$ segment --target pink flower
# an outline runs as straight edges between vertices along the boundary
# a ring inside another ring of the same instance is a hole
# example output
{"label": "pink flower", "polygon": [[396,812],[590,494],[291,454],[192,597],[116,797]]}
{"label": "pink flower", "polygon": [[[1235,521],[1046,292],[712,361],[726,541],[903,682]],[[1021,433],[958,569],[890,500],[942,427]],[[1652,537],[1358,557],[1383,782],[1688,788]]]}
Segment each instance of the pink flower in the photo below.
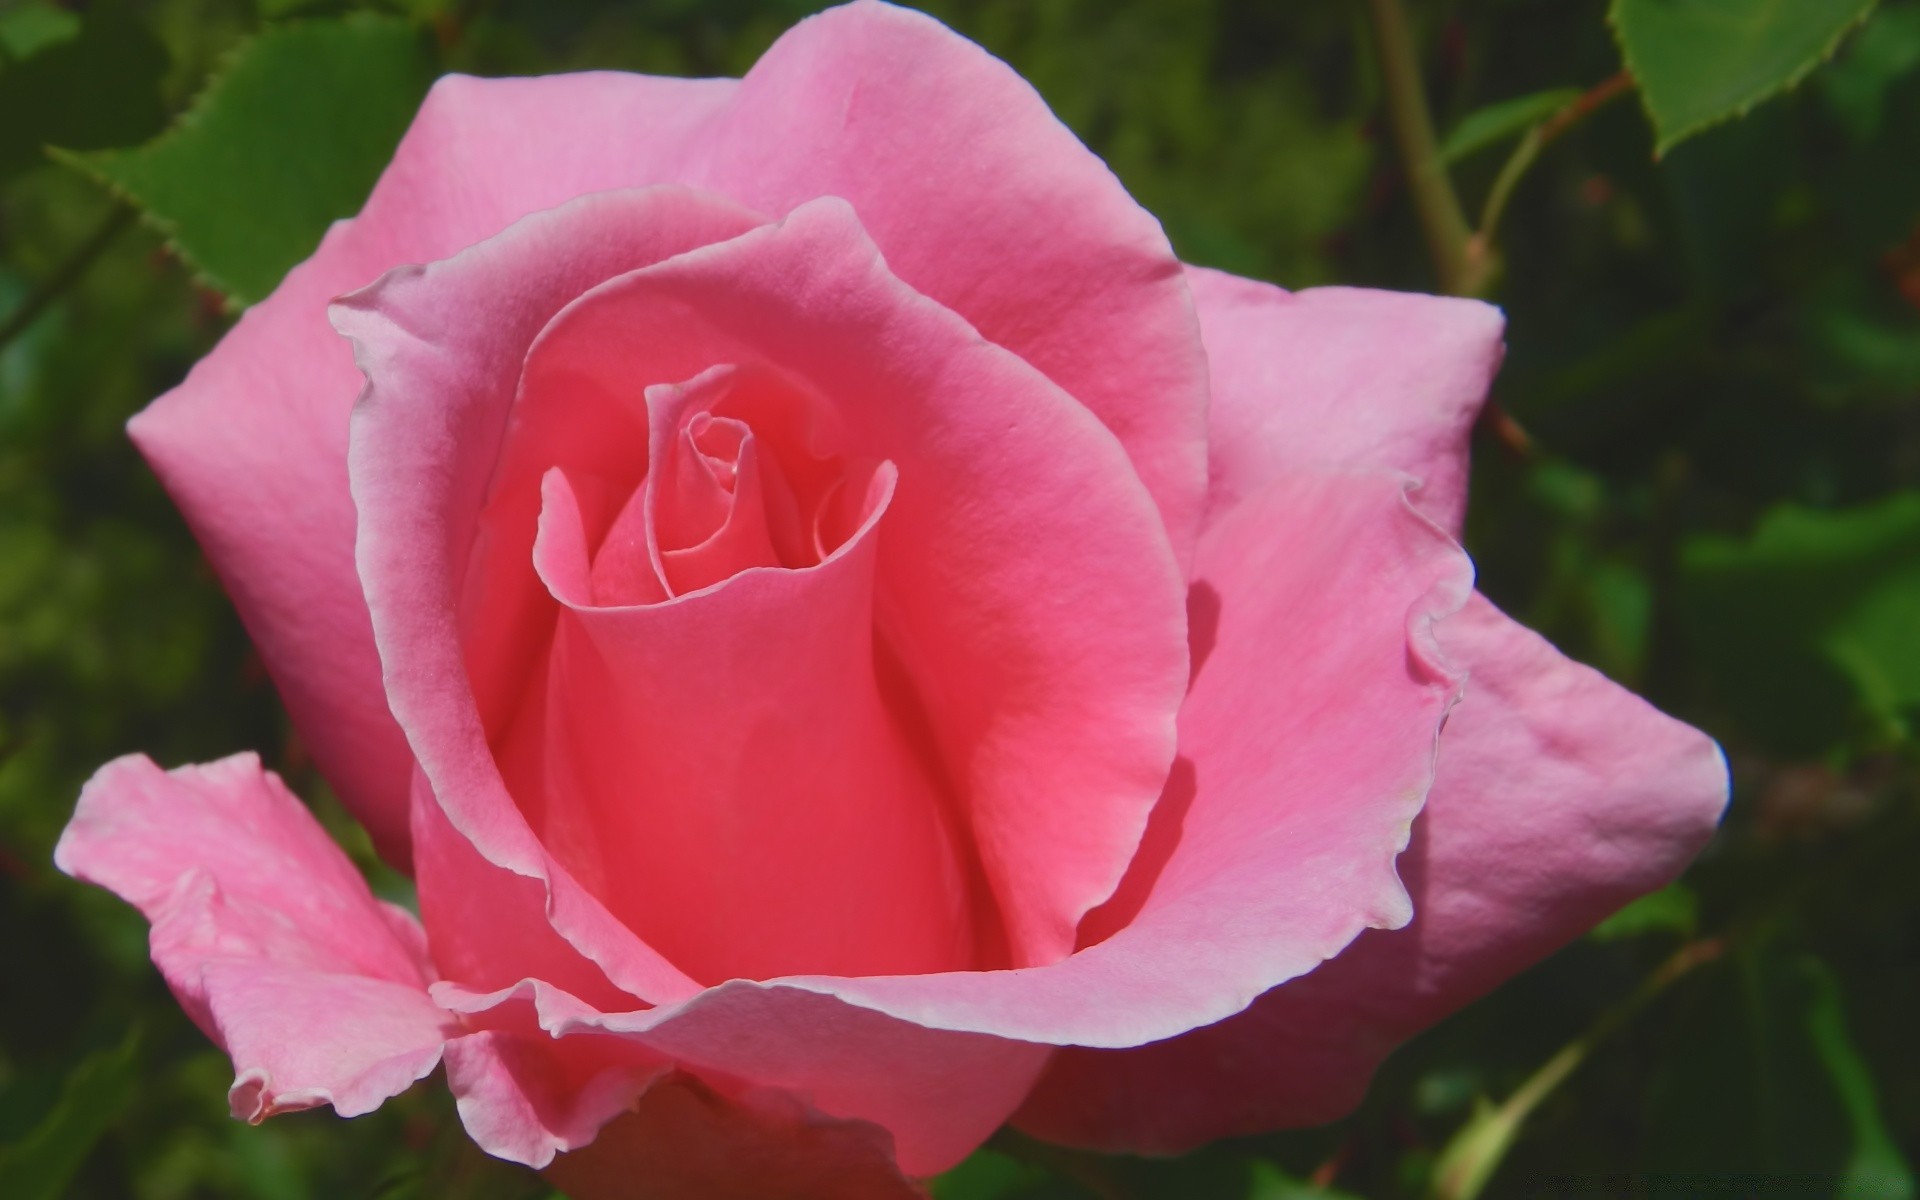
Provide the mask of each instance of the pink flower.
{"label": "pink flower", "polygon": [[544,1167],[584,1195],[644,1176],[659,1195],[910,1194],[905,1180],[950,1167],[1004,1122],[1076,1146],[1163,1150],[1345,1112],[1389,1048],[1674,875],[1708,838],[1727,796],[1717,747],[1558,653],[1476,596],[1459,546],[1468,429],[1501,355],[1501,316],[1478,302],[1340,289],[1294,293],[1178,264],[1157,225],[1005,66],[921,15],[865,1],[801,23],[740,82],[599,74],[438,84],[368,203],[131,429],[219,568],[319,766],[419,889],[420,919],[376,900],[295,799],[250,756],[165,773],[140,756],[109,763],[88,786],[57,854],[61,868],[119,892],[153,920],[153,956],[189,1012],[235,1059],[234,1112],[248,1120],[316,1104],[365,1113],[444,1062],[467,1129],[489,1153]]}

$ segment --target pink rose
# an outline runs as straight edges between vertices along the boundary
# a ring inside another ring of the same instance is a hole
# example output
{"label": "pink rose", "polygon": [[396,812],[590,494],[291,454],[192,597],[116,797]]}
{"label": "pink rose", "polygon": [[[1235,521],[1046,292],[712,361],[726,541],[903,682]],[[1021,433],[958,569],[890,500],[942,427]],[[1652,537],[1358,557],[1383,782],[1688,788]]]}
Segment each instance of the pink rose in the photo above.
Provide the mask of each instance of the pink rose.
{"label": "pink rose", "polygon": [[1345,1112],[1387,1050],[1677,872],[1709,836],[1727,795],[1717,747],[1557,652],[1477,597],[1459,545],[1468,430],[1501,354],[1501,315],[1478,302],[1340,289],[1294,293],[1177,263],[1157,225],[1007,67],[924,16],[866,0],[801,23],[739,82],[598,74],[439,83],[368,202],[131,428],[225,579],[315,759],[392,860],[416,876],[421,916],[378,902],[297,801],[249,755],[166,773],[139,756],[106,765],[84,791],[57,862],[131,900],[153,921],[153,955],[186,1009],[234,1058],[233,1112],[247,1120],[318,1104],[365,1113],[444,1062],[468,1131],[500,1157],[555,1168],[582,1195],[653,1180],[650,1195],[911,1194],[904,1180],[951,1167],[1004,1121],[1070,1145],[1162,1151]]}

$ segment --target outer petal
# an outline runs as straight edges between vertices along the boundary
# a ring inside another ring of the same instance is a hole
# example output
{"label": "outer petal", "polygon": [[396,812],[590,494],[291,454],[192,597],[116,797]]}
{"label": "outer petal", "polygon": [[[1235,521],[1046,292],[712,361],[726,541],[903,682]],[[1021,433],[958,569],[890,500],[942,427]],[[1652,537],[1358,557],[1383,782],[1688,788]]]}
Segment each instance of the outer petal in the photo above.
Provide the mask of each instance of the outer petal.
{"label": "outer petal", "polygon": [[733,91],[732,81],[686,81],[606,73],[494,81],[448,77],[435,86],[359,218],[336,224],[313,255],[238,324],[183,382],[130,422],[129,431],[182,509],[234,600],[316,762],[392,862],[406,866],[409,753],[386,705],[368,617],[353,563],[355,516],[345,473],[348,416],[361,382],[348,348],[326,323],[326,303],[397,265],[434,260],[497,232],[519,217],[588,192],[654,181],[681,143]]}
{"label": "outer petal", "polygon": [[[547,915],[545,878],[519,875],[490,862],[450,822],[416,768],[413,825],[417,886],[423,923],[431,930],[435,961],[441,976],[485,991],[507,987],[524,977],[539,978],[596,1004],[622,1009],[632,1003],[630,995],[616,987],[597,965],[556,932]],[[698,987],[690,979],[678,984],[680,994],[693,994]]]}
{"label": "outer petal", "polygon": [[404,912],[376,901],[350,863],[285,787],[249,754],[166,774],[143,756],[124,757],[103,767],[88,784],[54,855],[61,870],[119,893],[152,921],[153,957],[188,1013],[231,1054],[238,1074],[230,1096],[235,1116],[255,1121],[278,1112],[330,1103],[345,1117],[368,1112],[433,1069],[456,1026],[427,996],[428,966],[418,928]]}
{"label": "outer petal", "polygon": [[[731,1097],[766,1091],[787,1092],[810,1109],[835,1119],[871,1123],[892,1135],[901,1168],[914,1176],[931,1175],[956,1164],[1002,1124],[1028,1093],[1051,1052],[1049,1047],[980,1034],[928,1029],[800,989],[732,981],[680,1004],[630,1012],[603,1012],[544,982],[525,981],[511,988],[485,995],[448,983],[434,985],[435,999],[477,1027],[504,1029],[522,1037],[494,1078],[565,1079],[564,1059],[578,1042],[616,1042],[628,1051],[671,1061]],[[578,1092],[532,1090],[557,1099],[513,1102],[504,1108],[536,1113],[572,1112],[560,1099]],[[519,1128],[559,1129],[552,1116],[532,1121],[514,1118]],[[535,1026],[551,1036],[544,1053],[524,1034]],[[468,1075],[449,1050],[456,1089],[466,1089]],[[619,1052],[600,1050],[603,1064]],[[489,1096],[514,1093],[489,1088]]]}
{"label": "outer petal", "polygon": [[1106,167],[1053,116],[1035,91],[1006,65],[917,11],[861,0],[801,22],[770,49],[690,151],[677,180],[713,189],[776,216],[821,195],[849,201],[895,273],[911,286],[964,316],[989,340],[1014,351],[1087,406],[1118,436],[1161,511],[1182,562],[1189,557],[1204,501],[1207,368],[1180,268],[1157,222],[1134,202]]}
{"label": "outer petal", "polygon": [[1199,311],[1212,375],[1209,439],[1211,510],[1217,513],[1260,489],[1288,465],[1317,463],[1390,468],[1422,480],[1418,506],[1449,530],[1457,533],[1465,505],[1468,435],[1501,359],[1504,322],[1499,310],[1478,301],[1351,288],[1321,288],[1294,293],[1208,269],[1188,268],[1188,276]]}
{"label": "outer petal", "polygon": [[1439,628],[1442,645],[1471,671],[1466,696],[1446,726],[1436,783],[1402,868],[1414,897],[1415,920],[1407,929],[1366,933],[1350,949],[1312,974],[1270,992],[1239,1017],[1167,1042],[1123,1052],[1063,1052],[1020,1116],[1022,1126],[1049,1139],[1092,1147],[1172,1153],[1220,1136],[1335,1120],[1358,1103],[1375,1068],[1392,1048],[1583,932],[1625,901],[1672,880],[1707,842],[1728,800],[1727,766],[1714,742],[1576,663],[1479,598]]}
{"label": "outer petal", "polygon": [[[332,308],[372,381],[354,422],[354,489],[362,526],[357,553],[381,644],[389,698],[457,835],[473,844],[483,863],[532,883],[503,879],[488,905],[539,901],[529,920],[551,917],[628,992],[656,1002],[693,994],[698,986],[639,941],[548,855],[506,793],[490,751],[462,652],[459,596],[472,557],[496,598],[539,587],[524,541],[519,566],[485,557],[501,547],[475,542],[476,519],[497,462],[522,358],[542,327],[567,303],[611,274],[653,262],[753,226],[755,219],[731,204],[676,187],[591,195],[517,224],[508,232],[433,266],[398,270]],[[484,946],[463,967],[520,975],[534,968],[512,960],[517,939],[484,967]],[[422,898],[430,924],[440,904],[465,902]],[[522,651],[514,637],[489,637],[478,640]],[[471,871],[456,875],[464,889],[485,886]],[[446,861],[476,867],[474,859],[450,848]],[[481,663],[472,672],[483,679],[492,669]]]}
{"label": "outer petal", "polygon": [[671,1070],[670,1065],[635,1042],[606,1035],[587,1035],[555,1040],[523,1019],[519,1029],[486,1029],[447,1044],[448,1081],[464,1126],[477,1145],[494,1156],[538,1168],[547,1166],[556,1154],[590,1145],[606,1124],[627,1110],[651,1082]]}
{"label": "outer petal", "polygon": [[590,1148],[558,1159],[548,1176],[576,1200],[766,1200],[922,1200],[925,1194],[906,1180],[892,1160],[891,1141],[883,1130],[869,1123],[828,1119],[779,1092],[764,1092],[724,1098],[691,1079],[664,1080],[648,1089],[631,1112],[614,1122]]}

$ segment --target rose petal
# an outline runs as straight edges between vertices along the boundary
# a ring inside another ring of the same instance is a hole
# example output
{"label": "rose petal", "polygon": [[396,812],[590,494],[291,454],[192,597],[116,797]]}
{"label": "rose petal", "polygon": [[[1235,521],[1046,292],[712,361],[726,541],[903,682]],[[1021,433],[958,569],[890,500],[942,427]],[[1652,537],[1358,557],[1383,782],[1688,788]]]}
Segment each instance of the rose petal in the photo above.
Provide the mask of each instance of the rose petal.
{"label": "rose petal", "polygon": [[536,1005],[542,1027],[563,1037],[578,1029],[625,1032],[679,1062],[796,1090],[825,1113],[871,1120],[894,1132],[907,1170],[922,1174],[952,1164],[998,1123],[997,1107],[1024,1094],[1020,1060],[993,1061],[1024,1049],[1035,1069],[1051,1044],[1131,1045],[1166,1038],[1230,1015],[1273,984],[1309,970],[1343,947],[1363,925],[1406,920],[1406,899],[1391,865],[1430,779],[1436,730],[1457,681],[1439,661],[1426,629],[1433,616],[1461,603],[1469,578],[1459,549],[1409,507],[1396,476],[1296,473],[1210,529],[1197,562],[1219,605],[1196,604],[1213,636],[1181,725],[1192,769],[1176,773],[1167,837],[1142,851],[1152,887],[1125,888],[1115,904],[1140,907],[1121,931],[1064,961],[1038,969],[859,979],[810,977],[724,985],[680,1006],[605,1016],[539,983],[464,1001],[443,986],[442,1003],[476,1013],[507,1002]]}
{"label": "rose petal", "polygon": [[[1438,628],[1441,643],[1472,672],[1463,703],[1446,728],[1434,791],[1402,865],[1415,899],[1416,922],[1407,931],[1366,933],[1336,960],[1262,997],[1247,1013],[1183,1037],[1125,1052],[1069,1051],[1061,1055],[1019,1118],[1026,1129],[1056,1140],[1102,1148],[1177,1151],[1226,1134],[1330,1121],[1357,1104],[1377,1063],[1398,1043],[1584,930],[1621,903],[1675,875],[1702,843],[1725,801],[1725,769],[1710,741],[1565,658],[1477,598]],[[1334,289],[1288,294],[1264,285],[1198,269],[1190,272],[1215,370],[1214,489],[1221,510],[1293,462],[1315,458],[1401,467],[1425,478],[1421,507],[1457,529],[1464,498],[1466,436],[1500,352],[1498,313],[1471,302]]]}
{"label": "rose petal", "polygon": [[[441,978],[459,980],[482,991],[504,988],[531,974],[597,1004],[618,1010],[633,1005],[632,996],[614,985],[599,966],[556,932],[546,913],[546,879],[507,872],[483,857],[470,841],[452,826],[441,806],[434,800],[423,775],[416,774],[413,822],[417,885],[423,922],[432,931],[435,959]],[[663,962],[658,967],[661,994],[692,995],[699,986]]]}
{"label": "rose petal", "polygon": [[1499,310],[1478,301],[1364,289],[1322,288],[1295,293],[1209,269],[1188,268],[1188,277],[1199,312],[1213,381],[1209,431],[1211,511],[1219,512],[1260,489],[1289,465],[1317,463],[1400,470],[1422,481],[1416,503],[1444,527],[1457,534],[1465,504],[1468,436],[1502,356],[1503,318]]}
{"label": "rose petal", "polygon": [[[717,362],[762,363],[797,380],[838,418],[848,458],[897,462],[903,479],[878,565],[879,626],[928,705],[937,746],[961,792],[1016,954],[1037,962],[1069,951],[1079,916],[1110,893],[1134,848],[1171,754],[1172,722],[1186,676],[1182,586],[1157,515],[1115,441],[1087,413],[1012,355],[981,341],[954,316],[892,279],[844,203],[821,200],[758,232],[622,277],[576,302],[547,335],[597,349],[596,379],[682,380]],[[496,309],[530,287],[523,249],[566,234],[565,209],[437,266],[395,276],[335,312],[358,346],[372,381],[354,428],[353,471],[362,524],[361,561],[394,707],[453,822],[490,860],[526,876],[560,879],[502,786],[471,698],[449,614],[465,562],[457,556],[494,463],[483,439],[444,439],[440,430],[500,427],[497,361],[525,332],[496,328]],[[555,883],[555,925],[633,994],[664,1002],[672,990],[620,960],[636,946],[594,902],[580,907],[597,933],[568,923],[573,898]],[[501,464],[502,487],[519,487],[520,471]],[[521,436],[509,450],[532,455],[539,439]],[[528,375],[529,398],[553,391]]]}
{"label": "rose petal", "polygon": [[[1005,66],[919,15],[868,3],[803,24],[757,74],[754,97],[719,119],[737,84],[607,73],[487,80],[448,75],[436,85],[359,218],[336,225],[323,244],[174,388],[131,422],[130,431],[179,504],[225,583],[320,766],[392,861],[405,865],[408,750],[381,701],[380,672],[353,566],[354,513],[345,480],[347,416],[358,387],[347,353],[320,318],[326,301],[400,264],[435,260],[491,235],[518,218],[594,191],[746,175],[742,198],[777,196],[785,208],[828,191],[855,198],[885,232],[882,245],[930,289],[1093,406],[1124,441],[1185,546],[1204,493],[1204,367],[1179,271],[1157,227]],[[834,103],[856,68],[873,75],[857,109],[794,110],[795,99]],[[1034,221],[1043,209],[1064,213],[1065,221]]]}
{"label": "rose petal", "polygon": [[336,224],[310,259],[292,271],[273,295],[253,307],[181,383],[132,420],[128,430],[180,506],[238,609],[315,761],[391,862],[407,865],[407,801],[412,758],[385,704],[379,664],[353,558],[356,519],[346,477],[348,416],[361,384],[348,348],[326,323],[326,304],[335,295],[366,285],[393,266],[442,258],[526,215],[585,193],[654,182],[685,137],[731,95],[733,82],[600,73],[529,79],[480,80],[448,75],[435,86],[358,219]]}
{"label": "rose petal", "polygon": [[706,991],[690,1001],[643,1011],[604,1012],[542,981],[529,980],[487,995],[444,982],[434,988],[435,999],[481,1028],[544,1029],[559,1047],[583,1039],[601,1043],[611,1036],[669,1060],[731,1095],[759,1089],[787,1092],[827,1117],[875,1124],[894,1136],[900,1168],[918,1177],[950,1168],[979,1145],[1020,1104],[1052,1048],[988,1036],[923,1028],[804,990],[736,981]]}
{"label": "rose petal", "polygon": [[522,1031],[486,1029],[449,1043],[446,1049],[448,1080],[463,1125],[476,1144],[491,1155],[543,1169],[559,1154],[591,1144],[606,1124],[628,1109],[651,1082],[670,1070],[669,1065],[632,1040],[603,1035],[555,1039],[534,1027]]}
{"label": "rose petal", "polygon": [[729,493],[724,517],[708,536],[662,553],[663,569],[676,596],[714,585],[751,568],[782,565],[781,556],[769,528],[768,493],[771,485],[763,480],[763,471],[779,469],[770,463],[763,467],[757,443],[748,435],[729,464],[733,472],[733,490]]}
{"label": "rose petal", "polygon": [[554,643],[547,724],[554,732],[540,777],[508,779],[524,811],[537,791],[541,840],[632,930],[691,976],[707,983],[799,973],[890,974],[965,967],[973,957],[969,899],[941,794],[885,703],[873,659],[872,613],[878,528],[894,485],[888,466],[878,475],[868,523],[837,554],[807,570],[756,568],[707,591],[652,605],[611,608],[592,605],[580,543],[551,535],[579,519],[563,472],[551,471],[534,559],[564,608]]}
{"label": "rose petal", "polygon": [[[819,560],[802,556],[799,520],[775,454],[763,463],[752,427],[740,415],[714,416],[715,405],[730,405],[738,399],[739,373],[730,365],[721,365],[686,383],[657,385],[644,389],[649,415],[649,465],[644,497],[649,533],[664,584],[677,596],[709,586],[755,566],[807,566]],[[597,593],[601,605],[619,602]],[[605,552],[594,563],[598,574]]]}
{"label": "rose petal", "polygon": [[1034,89],[1003,63],[920,12],[864,0],[804,20],[773,45],[688,152],[676,178],[779,216],[821,195],[847,200],[899,279],[965,317],[987,339],[1020,355],[1097,415],[1119,438],[1157,504],[1183,563],[1189,556],[1205,499],[1207,368],[1181,270],[1157,222],[1134,202],[1110,171],[1053,116]]}
{"label": "rose petal", "polygon": [[1195,683],[1180,717],[1181,758],[1132,873],[1109,908],[1087,921],[1093,936],[1124,926],[1062,962],[1038,970],[877,979],[795,979],[780,984],[817,990],[930,1027],[975,1030],[1058,1045],[1130,1046],[1160,1040],[1232,1015],[1273,985],[1306,972],[1346,945],[1365,926],[1403,923],[1410,906],[1392,867],[1431,778],[1437,730],[1459,681],[1432,643],[1429,624],[1465,601],[1471,568],[1457,546],[1406,502],[1404,478],[1382,474],[1294,472],[1211,524],[1196,558]]}
{"label": "rose petal", "polygon": [[1220,1136],[1336,1120],[1359,1102],[1374,1070],[1392,1048],[1582,933],[1625,902],[1672,880],[1707,842],[1727,802],[1729,781],[1724,761],[1713,741],[1576,663],[1478,598],[1437,630],[1443,646],[1471,672],[1466,693],[1443,734],[1438,778],[1402,868],[1414,897],[1415,920],[1406,930],[1368,932],[1333,962],[1262,997],[1246,1014],[1171,1041],[1124,1052],[1064,1051],[1019,1117],[1024,1128],[1052,1140],[1111,1150],[1179,1152]]}
{"label": "rose petal", "polygon": [[[357,551],[384,664],[388,699],[456,831],[478,849],[481,861],[533,882],[533,889],[503,878],[490,904],[507,905],[525,897],[631,994],[656,1002],[689,994],[698,987],[641,942],[589,894],[571,883],[559,885],[550,902],[542,893],[567,873],[540,844],[504,790],[474,693],[492,697],[522,685],[542,643],[538,631],[520,627],[528,603],[550,606],[527,554],[538,509],[538,492],[525,499],[525,540],[474,533],[479,507],[495,472],[523,357],[542,326],[565,304],[613,271],[643,265],[752,226],[756,219],[731,204],[678,187],[592,195],[515,224],[509,231],[432,266],[403,268],[332,306],[333,319],[353,343],[370,382],[355,417],[352,453],[354,495],[363,525]],[[583,449],[617,457],[631,446],[603,424],[583,418],[567,434]],[[539,431],[518,430],[513,443],[529,454],[546,444]],[[462,607],[459,599],[471,575],[488,603]],[[515,977],[527,971],[505,955],[485,969]],[[437,940],[436,904],[423,897],[423,910]],[[458,886],[486,888],[468,871]],[[509,533],[515,512],[500,518]]]}
{"label": "rose petal", "polygon": [[166,773],[140,755],[107,763],[87,785],[54,854],[60,870],[115,891],[152,921],[152,956],[186,1010],[232,1057],[237,1074],[230,1098],[235,1116],[254,1121],[284,1111],[331,1103],[343,1117],[369,1112],[431,1071],[440,1060],[442,1043],[459,1029],[425,992],[431,972],[417,925],[402,911],[374,900],[364,881],[308,812],[251,754]]}
{"label": "rose petal", "polygon": [[1186,671],[1178,576],[1151,505],[1111,436],[1037,374],[889,275],[846,204],[826,199],[802,206],[781,223],[608,283],[558,316],[529,357],[523,393],[529,406],[546,396],[615,389],[619,381],[683,379],[715,361],[758,365],[812,398],[823,446],[853,461],[892,460],[902,479],[881,543],[875,585],[880,635],[929,709],[926,723],[972,829],[1017,961],[1039,963],[1066,953],[1080,915],[1112,891],[1166,770],[1171,722]]}

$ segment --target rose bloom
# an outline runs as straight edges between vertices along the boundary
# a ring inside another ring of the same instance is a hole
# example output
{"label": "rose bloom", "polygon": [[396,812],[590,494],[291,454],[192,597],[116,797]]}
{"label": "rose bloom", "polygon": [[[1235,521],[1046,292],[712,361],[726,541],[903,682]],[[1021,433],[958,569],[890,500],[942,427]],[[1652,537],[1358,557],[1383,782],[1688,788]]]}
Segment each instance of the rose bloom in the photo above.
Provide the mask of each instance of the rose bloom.
{"label": "rose bloom", "polygon": [[1005,1123],[1068,1146],[1155,1152],[1346,1113],[1390,1048],[1675,874],[1709,837],[1728,794],[1716,745],[1558,653],[1477,596],[1460,546],[1468,432],[1501,355],[1501,314],[1478,302],[1338,288],[1295,293],[1178,263],[1159,227],[1008,67],[921,14],[864,1],[800,23],[738,82],[603,73],[438,83],[369,200],[130,428],[218,568],[321,772],[418,888],[419,916],[379,901],[288,790],[250,755],[166,772],[136,755],[99,771],[56,852],[62,869],[117,891],[152,920],[152,955],[187,1011],[234,1059],[233,1112],[248,1121],[319,1104],[364,1114],[442,1064],[471,1137],[583,1196],[909,1195]]}

